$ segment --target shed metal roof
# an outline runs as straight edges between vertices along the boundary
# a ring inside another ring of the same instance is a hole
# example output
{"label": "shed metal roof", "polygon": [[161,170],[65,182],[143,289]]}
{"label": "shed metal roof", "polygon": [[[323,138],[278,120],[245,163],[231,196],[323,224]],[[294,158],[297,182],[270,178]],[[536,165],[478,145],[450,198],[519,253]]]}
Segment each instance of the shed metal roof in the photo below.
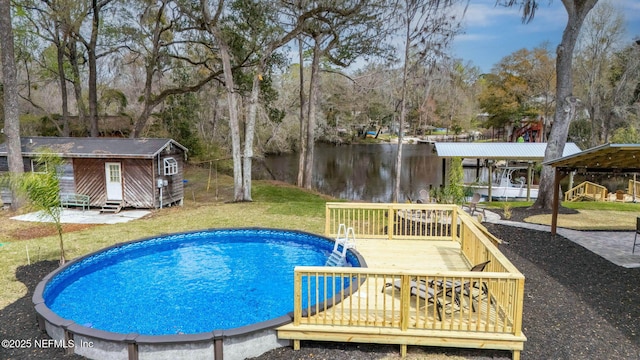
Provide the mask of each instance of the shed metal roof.
{"label": "shed metal roof", "polygon": [[[439,157],[449,158],[454,157],[505,160],[543,161],[547,143],[526,143],[504,142],[500,143],[496,142],[492,143],[454,143],[444,142],[435,144],[435,149]],[[562,156],[572,155],[581,151],[579,147],[574,143],[566,143]]]}
{"label": "shed metal roof", "polygon": [[640,172],[640,144],[606,144],[588,149],[579,153],[573,154],[557,159],[544,162],[543,164],[552,166],[562,171],[567,172],[576,170],[586,172]]}
{"label": "shed metal roof", "polygon": [[[34,156],[44,149],[48,149],[63,158],[78,157],[91,158],[111,158],[115,157],[130,158],[153,158],[168,146],[176,146],[184,150],[186,154],[187,149],[182,145],[171,139],[161,138],[138,138],[134,139],[128,138],[100,138],[78,137],[22,137],[21,142],[22,152],[23,156]],[[6,142],[0,145],[0,156],[7,156],[7,151]]]}

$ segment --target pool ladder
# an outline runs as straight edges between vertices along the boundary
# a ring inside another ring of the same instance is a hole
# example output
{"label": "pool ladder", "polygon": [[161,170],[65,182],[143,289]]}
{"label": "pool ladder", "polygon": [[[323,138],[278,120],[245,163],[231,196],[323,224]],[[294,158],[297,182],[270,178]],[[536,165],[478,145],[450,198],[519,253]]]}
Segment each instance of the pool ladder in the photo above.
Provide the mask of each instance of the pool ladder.
{"label": "pool ladder", "polygon": [[344,266],[346,262],[346,253],[349,248],[356,248],[355,238],[355,234],[352,227],[347,228],[345,224],[340,224],[337,236],[335,240],[333,249],[331,254],[324,266],[333,266],[335,267]]}

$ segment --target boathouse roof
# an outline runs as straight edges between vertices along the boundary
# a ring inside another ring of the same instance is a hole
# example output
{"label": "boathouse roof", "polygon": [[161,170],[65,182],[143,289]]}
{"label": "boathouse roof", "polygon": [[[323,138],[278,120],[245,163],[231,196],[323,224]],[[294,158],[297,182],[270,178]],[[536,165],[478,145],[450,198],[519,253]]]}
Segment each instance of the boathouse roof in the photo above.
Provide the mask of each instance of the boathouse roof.
{"label": "boathouse roof", "polygon": [[[544,156],[547,143],[528,143],[506,142],[478,143],[470,143],[440,142],[435,144],[435,150],[438,156],[444,158],[458,157],[463,158],[493,159],[496,160],[515,160],[541,162],[544,160]],[[566,143],[563,153],[563,157],[575,154],[581,152],[580,148],[574,143]]]}

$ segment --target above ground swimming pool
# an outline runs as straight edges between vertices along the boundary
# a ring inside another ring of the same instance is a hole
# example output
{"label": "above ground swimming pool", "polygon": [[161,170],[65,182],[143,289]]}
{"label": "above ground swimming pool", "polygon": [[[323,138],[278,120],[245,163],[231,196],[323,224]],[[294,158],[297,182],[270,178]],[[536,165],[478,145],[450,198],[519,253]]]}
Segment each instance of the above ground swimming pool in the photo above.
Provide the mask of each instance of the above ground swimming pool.
{"label": "above ground swimming pool", "polygon": [[[57,322],[66,324],[61,327],[68,332],[71,327],[86,335],[105,333],[125,335],[129,338],[142,335],[145,339],[170,336],[172,341],[183,335],[199,335],[245,328],[254,329],[256,324],[273,323],[274,319],[290,318],[289,314],[293,309],[294,266],[323,266],[332,251],[333,240],[296,230],[253,229],[218,229],[168,235],[117,245],[76,260],[46,277],[37,288],[33,298],[37,311],[50,325]],[[326,282],[328,288],[319,290],[329,297],[351,286],[350,279],[337,277]],[[348,251],[346,266],[363,266],[365,261],[355,252]],[[325,279],[309,279],[314,282],[325,283]]]}
{"label": "above ground swimming pool", "polygon": [[[180,234],[131,243],[89,256],[60,272],[47,283],[43,297],[47,306],[61,317],[72,320],[83,326],[118,333],[137,333],[147,335],[192,334],[220,329],[226,330],[276,318],[293,310],[293,270],[296,265],[323,266],[332,250],[332,244],[325,239],[306,233],[274,230],[243,229],[239,230],[219,230]],[[358,266],[357,259],[352,257],[348,263]],[[349,279],[344,279],[346,287]]]}

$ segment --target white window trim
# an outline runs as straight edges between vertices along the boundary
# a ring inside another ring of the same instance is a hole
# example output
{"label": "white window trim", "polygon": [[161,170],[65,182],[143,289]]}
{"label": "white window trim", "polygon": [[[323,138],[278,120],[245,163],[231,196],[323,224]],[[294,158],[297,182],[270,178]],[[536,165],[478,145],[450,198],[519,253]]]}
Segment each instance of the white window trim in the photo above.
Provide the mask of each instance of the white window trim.
{"label": "white window trim", "polygon": [[174,175],[178,173],[178,164],[176,160],[172,157],[168,157],[163,159],[164,169],[164,174],[165,176],[170,175]]}

